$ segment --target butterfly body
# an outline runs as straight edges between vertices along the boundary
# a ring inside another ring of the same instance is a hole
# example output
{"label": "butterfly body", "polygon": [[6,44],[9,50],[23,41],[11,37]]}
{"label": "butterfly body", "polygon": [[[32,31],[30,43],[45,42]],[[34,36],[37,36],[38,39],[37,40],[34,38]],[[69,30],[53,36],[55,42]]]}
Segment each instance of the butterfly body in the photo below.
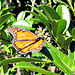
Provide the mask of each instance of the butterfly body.
{"label": "butterfly body", "polygon": [[29,31],[25,29],[21,28],[13,27],[9,27],[8,29],[11,34],[12,34],[14,39],[13,44],[13,46],[19,53],[24,54],[28,53],[29,52],[35,52],[33,53],[39,52],[42,48],[44,44],[44,42],[43,38],[37,37],[36,35]]}

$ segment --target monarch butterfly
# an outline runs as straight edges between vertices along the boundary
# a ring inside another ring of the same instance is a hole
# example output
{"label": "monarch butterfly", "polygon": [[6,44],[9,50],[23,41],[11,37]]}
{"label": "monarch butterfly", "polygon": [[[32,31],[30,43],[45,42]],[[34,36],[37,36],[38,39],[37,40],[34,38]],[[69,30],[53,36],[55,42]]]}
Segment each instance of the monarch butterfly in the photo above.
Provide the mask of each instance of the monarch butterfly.
{"label": "monarch butterfly", "polygon": [[24,54],[29,53],[27,52],[32,52],[36,53],[40,51],[42,48],[44,44],[44,42],[43,38],[38,37],[33,33],[25,29],[21,28],[14,27],[10,27],[8,28],[9,32],[13,35],[14,40],[12,44],[13,44],[13,46],[19,53]]}

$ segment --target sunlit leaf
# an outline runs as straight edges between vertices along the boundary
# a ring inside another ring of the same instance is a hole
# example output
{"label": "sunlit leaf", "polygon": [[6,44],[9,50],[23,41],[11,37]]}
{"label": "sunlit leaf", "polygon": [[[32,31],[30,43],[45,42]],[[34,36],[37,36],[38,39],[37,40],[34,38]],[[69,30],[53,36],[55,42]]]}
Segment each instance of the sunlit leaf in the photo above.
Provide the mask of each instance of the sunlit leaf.
{"label": "sunlit leaf", "polygon": [[57,75],[57,74],[46,70],[38,67],[29,63],[25,62],[19,62],[18,64],[13,67],[14,68],[18,68],[19,67],[25,69],[26,69],[37,72],[47,75]]}
{"label": "sunlit leaf", "polygon": [[52,23],[52,19],[56,19],[56,20],[60,19],[60,18],[56,11],[52,8],[47,5],[41,5],[41,6],[44,11],[44,12]]}
{"label": "sunlit leaf", "polygon": [[5,45],[4,47],[5,51],[10,52],[9,48]]}
{"label": "sunlit leaf", "polygon": [[15,63],[23,61],[28,62],[47,62],[40,59],[30,58],[26,58],[20,57],[18,58],[12,58],[6,59],[0,62],[0,66],[10,63]]}
{"label": "sunlit leaf", "polygon": [[28,21],[22,20],[16,22],[12,25],[20,25],[32,27],[26,22]]}
{"label": "sunlit leaf", "polygon": [[[57,12],[61,18],[62,19],[66,20],[67,22],[66,27],[64,31],[65,32],[68,28],[70,24],[70,13],[68,9],[65,5],[58,5],[57,10]],[[65,12],[64,13],[64,11],[65,11]],[[61,24],[62,24],[62,23],[61,22]]]}
{"label": "sunlit leaf", "polygon": [[71,59],[67,56],[61,52],[61,51],[54,47],[50,45],[48,49],[52,56],[54,64],[64,72],[68,75],[74,75],[72,71],[75,71],[74,69],[75,67],[74,60]]}
{"label": "sunlit leaf", "polygon": [[25,11],[21,11],[18,15],[17,17],[17,21],[22,20],[24,19],[25,15]]}
{"label": "sunlit leaf", "polygon": [[24,28],[25,29],[30,30],[34,30],[37,29],[32,27],[20,25],[12,25],[12,27]]}
{"label": "sunlit leaf", "polygon": [[34,13],[34,12],[29,11],[25,11],[32,14],[39,19],[40,19],[41,22],[46,26],[47,26],[48,30],[50,30],[50,28],[49,21],[47,20],[39,14]]}

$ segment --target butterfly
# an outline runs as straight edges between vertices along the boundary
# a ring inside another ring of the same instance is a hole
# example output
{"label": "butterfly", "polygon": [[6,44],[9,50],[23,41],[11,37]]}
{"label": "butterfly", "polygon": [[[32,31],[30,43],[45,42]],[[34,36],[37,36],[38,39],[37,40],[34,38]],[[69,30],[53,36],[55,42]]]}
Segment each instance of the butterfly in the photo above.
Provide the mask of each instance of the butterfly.
{"label": "butterfly", "polygon": [[12,27],[8,27],[9,32],[13,35],[14,40],[12,44],[13,44],[13,46],[19,53],[24,54],[31,52],[37,53],[38,52],[41,50],[44,44],[44,39],[40,37],[38,37],[33,33],[27,30],[22,28]]}

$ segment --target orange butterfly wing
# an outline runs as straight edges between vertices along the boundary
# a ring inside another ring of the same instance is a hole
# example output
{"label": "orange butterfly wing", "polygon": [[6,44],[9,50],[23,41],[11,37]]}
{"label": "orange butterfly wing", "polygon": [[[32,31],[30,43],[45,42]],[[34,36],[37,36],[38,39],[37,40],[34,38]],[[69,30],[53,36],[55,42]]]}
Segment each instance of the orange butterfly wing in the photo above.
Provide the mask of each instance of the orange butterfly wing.
{"label": "orange butterfly wing", "polygon": [[42,49],[44,42],[41,38],[39,41],[34,44],[31,44],[31,45],[27,47],[22,49],[21,52],[22,54],[28,52],[32,52],[36,53],[40,51]]}
{"label": "orange butterfly wing", "polygon": [[36,35],[29,31],[25,29],[12,27],[13,28],[8,27],[10,28],[8,29],[11,34],[13,35],[15,41],[16,40],[23,40],[28,39],[26,40],[30,39],[34,40],[38,38]]}
{"label": "orange butterfly wing", "polygon": [[20,53],[23,54],[30,52],[34,52],[35,53],[41,50],[43,46],[44,42],[43,39],[40,39],[40,40],[36,42],[36,41],[38,38],[36,35],[29,31],[25,29],[13,27],[9,27],[9,29],[8,29],[11,34],[12,34],[14,39],[13,44],[14,48],[19,51],[20,50],[21,50]]}

